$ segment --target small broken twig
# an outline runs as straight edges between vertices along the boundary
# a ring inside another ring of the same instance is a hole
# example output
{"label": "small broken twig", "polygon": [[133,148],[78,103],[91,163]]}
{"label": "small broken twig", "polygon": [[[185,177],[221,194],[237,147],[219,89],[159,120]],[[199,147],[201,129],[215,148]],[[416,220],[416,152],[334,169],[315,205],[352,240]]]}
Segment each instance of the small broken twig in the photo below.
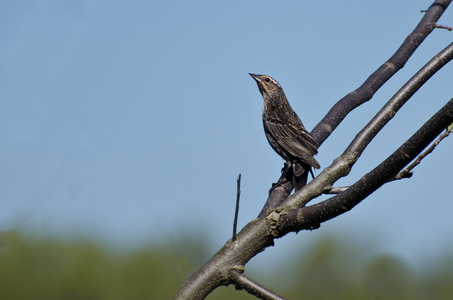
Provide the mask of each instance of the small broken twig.
{"label": "small broken twig", "polygon": [[452,31],[452,27],[447,26],[443,25],[435,24],[434,28],[435,27],[436,28],[445,29],[449,31]]}
{"label": "small broken twig", "polygon": [[[449,31],[452,31],[452,27],[450,27],[448,26],[435,24],[434,27],[435,28],[445,29]],[[429,10],[420,10],[421,13],[425,13]]]}
{"label": "small broken twig", "polygon": [[272,291],[255,282],[249,278],[244,275],[243,273],[233,269],[229,273],[230,276],[235,283],[235,288],[238,290],[244,289],[246,291],[250,294],[255,296],[260,299],[273,300],[284,300],[286,299],[276,294]]}
{"label": "small broken twig", "polygon": [[232,240],[235,241],[236,239],[237,228],[237,224],[239,208],[240,194],[241,192],[240,187],[241,177],[241,173],[239,173],[237,180],[237,194],[236,201],[235,214],[233,224],[233,233]]}
{"label": "small broken twig", "polygon": [[334,187],[327,189],[326,189],[322,192],[325,194],[338,194],[345,191],[350,187],[348,186],[344,186],[346,187]]}

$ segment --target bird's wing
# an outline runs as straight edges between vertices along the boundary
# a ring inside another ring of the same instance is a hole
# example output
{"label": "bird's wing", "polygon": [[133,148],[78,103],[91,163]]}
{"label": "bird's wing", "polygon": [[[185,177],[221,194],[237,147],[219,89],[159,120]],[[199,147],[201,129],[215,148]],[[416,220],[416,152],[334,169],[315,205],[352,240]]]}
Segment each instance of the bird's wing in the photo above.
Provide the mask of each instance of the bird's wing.
{"label": "bird's wing", "polygon": [[319,164],[314,158],[313,155],[317,154],[318,145],[311,136],[305,129],[302,124],[292,124],[285,122],[278,118],[273,117],[263,118],[266,128],[278,144],[293,156],[298,158],[317,169],[321,168]]}

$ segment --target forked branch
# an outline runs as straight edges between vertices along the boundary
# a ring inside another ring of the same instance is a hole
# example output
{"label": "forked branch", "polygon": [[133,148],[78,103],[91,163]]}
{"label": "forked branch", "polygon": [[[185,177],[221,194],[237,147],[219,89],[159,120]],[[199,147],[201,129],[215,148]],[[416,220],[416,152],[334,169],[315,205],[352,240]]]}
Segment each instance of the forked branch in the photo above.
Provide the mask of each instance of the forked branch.
{"label": "forked branch", "polygon": [[[426,82],[439,70],[446,64],[453,59],[453,42],[435,56],[412,77],[383,107],[359,133],[355,137],[341,156],[336,159],[332,165],[326,168],[311,182],[298,193],[288,197],[282,204],[287,207],[298,208],[302,207],[312,199],[326,190],[326,187],[330,187],[340,178],[347,175],[352,167],[365,149],[373,139],[395,115],[398,111],[413,95]],[[443,128],[447,128],[448,124]]]}
{"label": "forked branch", "polygon": [[[317,204],[301,208],[304,204],[324,191],[336,181],[335,177],[344,176],[358,157],[351,156],[351,151],[364,149],[376,132],[374,128],[367,127],[356,138],[345,153],[294,196],[288,197],[288,189],[282,187],[274,188],[259,217],[248,223],[236,236],[235,240],[230,239],[213,257],[183,282],[173,299],[203,299],[219,286],[242,283],[241,287],[260,298],[259,293],[253,293],[255,284],[242,275],[246,263],[257,254],[273,244],[275,239],[283,236],[290,231],[315,228],[321,223],[337,216],[349,210],[396,175],[435,139],[449,124],[453,123],[453,98],[415,134],[387,159],[372,171],[364,176],[349,188],[330,198]],[[379,88],[401,68],[426,37],[435,27],[437,21],[452,0],[436,0],[430,7],[416,28],[406,39],[395,54],[377,70],[355,91],[350,93],[338,102],[312,131],[312,135],[320,145],[330,135],[350,111],[370,99]],[[377,117],[386,120],[388,113],[393,112],[395,107],[402,99],[391,104]],[[412,93],[409,89],[401,92],[403,98]],[[424,82],[423,75],[415,81]],[[286,206],[278,208],[282,203]],[[375,119],[373,124],[377,124]]]}
{"label": "forked branch", "polygon": [[405,65],[408,60],[418,47],[431,32],[436,27],[436,23],[445,10],[451,2],[451,0],[436,0],[428,9],[422,19],[412,33],[407,36],[403,43],[395,53],[382,65],[373,73],[369,77],[361,86],[338,101],[327,114],[316,126],[310,133],[320,146],[343,120],[347,114],[357,107],[371,99],[378,89],[398,71]]}
{"label": "forked branch", "polygon": [[447,129],[444,133],[443,132],[433,144],[425,151],[418,156],[416,160],[403,170],[396,175],[392,180],[397,180],[405,178],[408,178],[412,176],[412,171],[416,166],[420,164],[423,159],[428,155],[434,151],[434,150],[444,138],[448,137],[452,131],[452,129]]}
{"label": "forked branch", "polygon": [[[413,31],[406,38],[403,43],[393,55],[389,59],[367,78],[367,80],[358,88],[354,91],[349,93],[335,104],[321,121],[316,126],[310,133],[320,146],[350,112],[357,107],[371,99],[374,94],[397,72],[403,67],[418,47],[431,32],[435,27],[437,21],[451,2],[451,0],[436,0],[428,9],[419,23]],[[292,190],[292,183],[288,182],[286,187],[277,187],[272,191],[258,217],[266,216],[269,212],[283,204],[283,202],[289,195],[288,190]],[[347,174],[349,169],[345,168],[344,173],[330,183],[324,182],[322,186],[318,186],[316,190],[326,190],[326,187],[331,187],[337,179]],[[317,196],[314,191],[307,197],[297,200],[301,205]]]}
{"label": "forked branch", "polygon": [[279,220],[279,233],[283,235],[288,232],[298,230],[310,228],[313,224],[318,224],[331,219],[351,209],[376,190],[386,183],[392,180],[398,173],[402,169],[414,159],[447,127],[453,122],[453,99],[452,99],[431,118],[410,138],[383,162],[343,192],[320,203],[298,209],[289,209],[281,212]]}

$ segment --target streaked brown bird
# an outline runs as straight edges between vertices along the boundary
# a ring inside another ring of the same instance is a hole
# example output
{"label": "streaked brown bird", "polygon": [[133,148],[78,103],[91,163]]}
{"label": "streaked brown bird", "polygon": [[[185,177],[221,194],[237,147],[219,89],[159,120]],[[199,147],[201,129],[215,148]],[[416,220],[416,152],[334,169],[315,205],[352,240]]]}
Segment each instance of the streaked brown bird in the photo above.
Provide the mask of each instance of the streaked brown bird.
{"label": "streaked brown bird", "polygon": [[264,100],[262,115],[264,130],[268,141],[271,146],[286,162],[286,167],[281,178],[274,187],[282,183],[287,173],[292,170],[293,175],[292,180],[296,192],[307,184],[308,173],[312,173],[311,167],[318,169],[321,167],[313,156],[317,153],[318,144],[307,131],[299,118],[290,105],[280,84],[274,79],[266,75],[258,75],[249,73],[256,82]]}

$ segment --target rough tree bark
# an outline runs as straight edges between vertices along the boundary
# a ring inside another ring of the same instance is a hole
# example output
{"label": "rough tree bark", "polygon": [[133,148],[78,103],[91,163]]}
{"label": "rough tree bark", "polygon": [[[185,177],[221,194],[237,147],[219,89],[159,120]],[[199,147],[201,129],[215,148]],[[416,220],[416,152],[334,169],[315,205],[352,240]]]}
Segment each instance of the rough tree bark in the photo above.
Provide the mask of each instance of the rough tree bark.
{"label": "rough tree bark", "polygon": [[[415,158],[453,122],[453,98],[449,101],[408,140],[383,162],[348,188],[340,189],[337,195],[314,205],[306,206],[309,201],[323,193],[331,191],[334,183],[340,178],[346,176],[365,148],[395,114],[427,80],[446,64],[453,59],[453,42],[432,59],[397,92],[356,136],[342,155],[303,188],[295,194],[289,195],[292,188],[290,179],[283,187],[274,188],[258,217],[246,225],[236,236],[234,241],[230,239],[209,261],[185,280],[173,299],[203,299],[219,286],[233,284],[239,289],[243,289],[261,299],[284,299],[249,279],[243,273],[247,262],[257,254],[273,244],[275,239],[283,236],[290,232],[295,232],[305,229],[317,229],[321,223],[331,219],[351,209],[384,184],[390,181]],[[391,58],[380,67],[357,89],[338,101],[313,130],[311,134],[320,145],[324,142],[347,115],[354,109],[369,100],[383,84],[402,68],[417,48],[437,25],[437,21],[451,2],[451,0],[436,0],[425,13],[420,22]]]}

